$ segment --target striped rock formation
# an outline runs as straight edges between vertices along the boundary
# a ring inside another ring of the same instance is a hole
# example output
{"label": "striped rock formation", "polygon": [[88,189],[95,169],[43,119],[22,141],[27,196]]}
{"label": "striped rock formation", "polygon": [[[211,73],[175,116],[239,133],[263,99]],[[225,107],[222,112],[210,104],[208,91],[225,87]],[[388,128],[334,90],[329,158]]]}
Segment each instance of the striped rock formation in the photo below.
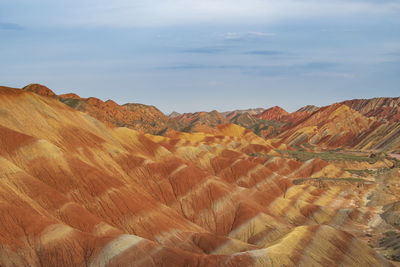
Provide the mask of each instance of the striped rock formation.
{"label": "striped rock formation", "polygon": [[282,139],[282,142],[295,146],[306,144],[316,145],[320,147],[333,148],[352,148],[360,150],[392,151],[400,153],[400,122],[390,122],[376,119],[375,117],[368,117],[344,104],[339,103],[323,107],[301,119],[291,124],[283,126],[278,137]]}
{"label": "striped rock formation", "polygon": [[40,84],[31,84],[23,88],[23,90],[35,93],[44,96],[55,98],[67,105],[75,109],[86,113],[102,122],[110,127],[125,127],[134,129],[144,133],[148,133],[157,134],[162,133],[168,129],[177,129],[180,127],[175,120],[171,120],[159,110],[153,106],[134,103],[129,103],[122,105],[120,105],[111,100],[103,101],[94,97],[82,98],[73,93],[57,95],[50,89]]}
{"label": "striped rock formation", "polygon": [[[264,140],[251,131],[234,124],[217,125],[212,132],[185,133],[170,131],[166,137],[146,134],[124,127],[109,127],[93,117],[65,105],[57,99],[17,89],[0,86],[0,266],[336,266],[392,266],[391,262],[367,244],[368,237],[394,227],[380,216],[387,201],[398,201],[371,178],[352,179],[352,175],[338,164],[318,159],[303,161],[281,155],[276,151],[292,149],[277,139]],[[398,174],[396,168],[386,178],[395,185]],[[375,205],[369,205],[371,193]],[[383,166],[391,162],[377,162]]]}

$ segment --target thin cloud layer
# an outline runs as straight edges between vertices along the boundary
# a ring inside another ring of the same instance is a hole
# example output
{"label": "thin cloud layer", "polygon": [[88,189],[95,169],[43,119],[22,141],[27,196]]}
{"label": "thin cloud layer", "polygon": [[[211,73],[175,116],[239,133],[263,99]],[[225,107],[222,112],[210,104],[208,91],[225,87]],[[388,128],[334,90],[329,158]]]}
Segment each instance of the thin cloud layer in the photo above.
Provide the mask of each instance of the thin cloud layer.
{"label": "thin cloud layer", "polygon": [[[399,14],[400,8],[400,3],[396,1],[326,0],[283,0],[279,1],[269,0],[205,0],[201,1],[185,0],[148,0],[144,1],[120,0],[111,1],[101,0],[88,0],[84,1],[72,0],[67,3],[58,1],[40,0],[33,3],[29,0],[6,0],[3,5],[7,7],[7,12],[1,15],[6,19],[11,16],[26,24],[31,24],[39,26],[59,25],[66,26],[107,26],[142,27],[165,26],[196,24],[215,24],[268,23],[287,19],[304,18],[323,18],[375,14],[383,14],[392,15]],[[26,13],[27,7],[31,11]]]}
{"label": "thin cloud layer", "polygon": [[252,32],[242,33],[232,32],[228,32],[223,35],[223,38],[228,41],[238,41],[248,39],[259,39],[271,37],[276,35],[275,33],[259,32]]}
{"label": "thin cloud layer", "polygon": [[0,30],[6,30],[17,31],[22,30],[25,28],[17,24],[13,23],[0,23]]}

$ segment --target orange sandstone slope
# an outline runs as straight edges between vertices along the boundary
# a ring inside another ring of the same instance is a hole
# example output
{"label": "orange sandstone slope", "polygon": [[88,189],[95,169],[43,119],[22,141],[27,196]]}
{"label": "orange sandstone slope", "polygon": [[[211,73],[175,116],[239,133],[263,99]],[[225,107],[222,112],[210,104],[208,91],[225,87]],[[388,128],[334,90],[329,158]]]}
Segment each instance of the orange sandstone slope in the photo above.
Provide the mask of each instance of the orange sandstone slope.
{"label": "orange sandstone slope", "polygon": [[257,115],[254,115],[258,118],[265,120],[279,120],[283,117],[289,115],[289,113],[280,107],[276,106],[273,107],[268,109]]}
{"label": "orange sandstone slope", "polygon": [[359,99],[349,100],[342,102],[344,104],[355,110],[359,111],[362,114],[368,117],[372,117],[380,120],[392,122],[400,122],[400,97],[395,98],[383,98],[363,99]]}
{"label": "orange sandstone slope", "polygon": [[184,113],[174,117],[173,119],[179,123],[179,124],[183,125],[182,130],[186,132],[208,131],[211,132],[216,125],[227,123],[230,121],[225,118],[222,114],[215,110],[212,111],[208,112]]}
{"label": "orange sandstone slope", "polygon": [[307,105],[297,110],[296,112],[309,112],[311,113],[319,110],[319,107],[318,107],[314,105]]}
{"label": "orange sandstone slope", "polygon": [[[218,134],[218,130],[215,129],[219,125],[230,123],[236,124],[252,131],[261,137],[266,138],[275,134],[281,126],[281,123],[276,121],[270,121],[262,119],[259,119],[243,110],[235,111],[227,113],[220,113],[216,110],[208,112],[184,113],[177,116],[175,114],[169,116],[183,126],[179,130],[186,132],[204,132]],[[249,111],[255,112],[261,109],[252,109]]]}
{"label": "orange sandstone slope", "polygon": [[291,145],[299,145],[303,143],[307,143],[315,145],[331,147],[342,146],[350,147],[356,145],[358,140],[357,138],[363,133],[369,130],[375,122],[348,107],[347,105],[335,104],[320,109],[305,120],[300,122],[281,134],[284,141]]}
{"label": "orange sandstone slope", "polygon": [[94,97],[82,98],[73,93],[65,94],[58,96],[48,88],[42,85],[36,84],[31,84],[23,88],[24,90],[36,93],[43,96],[48,96],[56,98],[73,108],[84,112],[110,126],[125,127],[131,128],[143,132],[157,134],[165,131],[169,128],[175,129],[179,128],[178,124],[173,120],[171,120],[159,110],[156,107],[147,105],[131,103],[120,105],[111,100],[103,101]]}
{"label": "orange sandstone slope", "polygon": [[[373,185],[367,183],[362,188],[352,183],[321,188],[308,184],[292,184],[293,179],[315,176],[330,170],[333,177],[347,176],[346,172],[324,161],[316,159],[305,162],[274,156],[274,148],[281,148],[282,144],[267,141],[236,125],[229,124],[218,126],[217,134],[197,133],[177,133],[173,136],[166,137],[143,134],[129,128],[110,128],[96,119],[72,108],[55,99],[12,88],[0,87],[0,266],[329,266],[333,265],[358,266],[392,266],[362,240],[366,228],[370,231],[380,217],[376,208],[363,206]],[[255,157],[254,152],[265,156]]]}
{"label": "orange sandstone slope", "polygon": [[300,146],[305,144],[309,144],[327,148],[352,148],[364,150],[375,150],[400,152],[400,123],[396,122],[384,122],[373,117],[367,117],[343,104],[338,103],[329,106],[323,107],[303,118],[297,121],[295,120],[293,124],[289,124],[281,128],[279,138],[285,143],[292,146]]}
{"label": "orange sandstone slope", "polygon": [[222,112],[221,113],[223,116],[230,120],[239,115],[242,114],[246,113],[253,116],[257,115],[261,113],[266,110],[263,108],[252,108],[250,109],[242,110],[238,110]]}

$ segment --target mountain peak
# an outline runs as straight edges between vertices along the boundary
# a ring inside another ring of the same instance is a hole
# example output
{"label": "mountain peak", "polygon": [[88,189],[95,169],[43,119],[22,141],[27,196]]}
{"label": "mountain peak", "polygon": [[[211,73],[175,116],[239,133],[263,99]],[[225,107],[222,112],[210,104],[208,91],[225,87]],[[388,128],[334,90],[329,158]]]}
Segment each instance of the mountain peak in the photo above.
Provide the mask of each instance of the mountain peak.
{"label": "mountain peak", "polygon": [[313,112],[318,110],[320,108],[314,105],[307,105],[297,110],[296,112]]}
{"label": "mountain peak", "polygon": [[77,99],[81,99],[80,96],[74,93],[69,93],[60,95],[58,95],[62,98],[66,98]]}
{"label": "mountain peak", "polygon": [[36,84],[32,83],[22,88],[23,90],[31,92],[44,96],[54,96],[56,95],[52,90],[45,86],[40,84]]}
{"label": "mountain peak", "polygon": [[175,118],[181,115],[181,114],[175,111],[173,111],[169,116],[169,117],[174,118]]}
{"label": "mountain peak", "polygon": [[279,120],[283,117],[289,115],[289,113],[285,110],[282,108],[278,106],[274,106],[264,111],[260,114],[256,115],[256,117],[261,119],[268,120]]}

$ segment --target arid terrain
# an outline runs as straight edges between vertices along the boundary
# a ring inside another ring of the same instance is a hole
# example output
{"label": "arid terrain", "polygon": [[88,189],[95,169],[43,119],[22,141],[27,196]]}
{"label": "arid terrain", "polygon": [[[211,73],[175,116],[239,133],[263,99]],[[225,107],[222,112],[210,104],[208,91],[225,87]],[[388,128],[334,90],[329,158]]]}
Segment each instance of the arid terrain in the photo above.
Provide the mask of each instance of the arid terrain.
{"label": "arid terrain", "polygon": [[221,112],[215,111],[165,115],[155,107],[141,104],[118,104],[111,100],[105,101],[95,98],[82,98],[73,93],[58,95],[44,85],[32,84],[20,89],[0,86],[0,266],[288,266],[400,266],[400,98],[382,98],[351,100],[322,107],[307,106],[292,113],[278,107]]}

